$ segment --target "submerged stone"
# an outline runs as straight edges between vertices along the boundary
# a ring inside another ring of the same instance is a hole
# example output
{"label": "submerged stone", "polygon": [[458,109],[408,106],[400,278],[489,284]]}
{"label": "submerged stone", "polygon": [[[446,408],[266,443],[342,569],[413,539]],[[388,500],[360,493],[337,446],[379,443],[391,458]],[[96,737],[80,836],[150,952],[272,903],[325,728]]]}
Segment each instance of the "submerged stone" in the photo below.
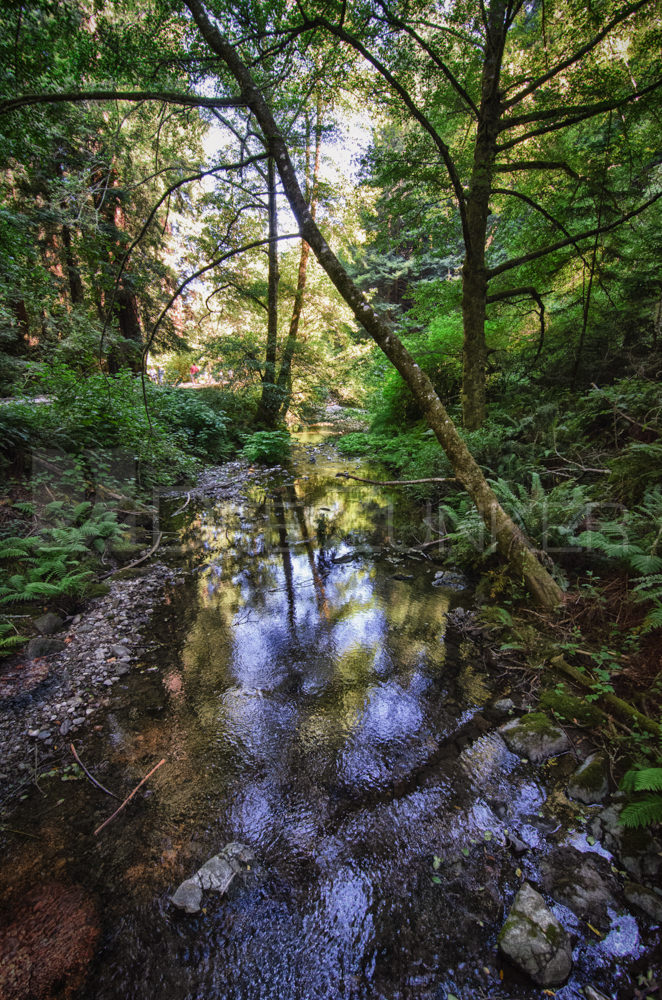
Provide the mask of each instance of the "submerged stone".
{"label": "submerged stone", "polygon": [[608,793],[609,788],[607,768],[607,761],[604,755],[597,753],[590,755],[578,769],[571,778],[567,788],[568,796],[589,805],[601,803]]}
{"label": "submerged stone", "polygon": [[222,895],[227,892],[236,876],[245,872],[244,866],[254,859],[254,853],[249,847],[238,842],[230,842],[217,854],[200,867],[194,875],[182,882],[171,898],[172,904],[190,914],[199,912],[201,908],[203,891],[213,891]]}
{"label": "submerged stone", "polygon": [[536,712],[510,721],[500,727],[499,731],[509,749],[519,755],[527,758],[534,763],[540,763],[552,756],[565,752],[569,747],[569,741],[564,731],[553,724],[544,713]]}
{"label": "submerged stone", "polygon": [[202,902],[202,889],[195,877],[182,882],[171,898],[171,902],[178,908],[183,910],[187,913],[192,914],[199,912]]}
{"label": "submerged stone", "polygon": [[499,946],[504,954],[536,983],[543,986],[558,985],[567,980],[572,964],[572,952],[570,940],[567,933],[546,905],[541,895],[525,882],[517,894],[507,918],[498,936]]}

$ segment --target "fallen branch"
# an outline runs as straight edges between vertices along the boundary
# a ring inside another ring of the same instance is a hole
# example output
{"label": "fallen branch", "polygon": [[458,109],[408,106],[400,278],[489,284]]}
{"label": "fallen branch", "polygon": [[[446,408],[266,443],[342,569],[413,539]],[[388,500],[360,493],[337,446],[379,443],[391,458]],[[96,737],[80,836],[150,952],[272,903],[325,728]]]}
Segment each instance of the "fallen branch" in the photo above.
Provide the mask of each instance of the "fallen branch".
{"label": "fallen branch", "polygon": [[380,481],[356,476],[345,472],[337,472],[335,478],[345,478],[368,484],[382,486],[391,486],[412,485],[430,483],[434,483],[457,482],[456,477],[438,478],[427,478],[408,480]]}
{"label": "fallen branch", "polygon": [[165,759],[161,759],[161,761],[154,767],[145,776],[133,790],[130,794],[121,804],[116,811],[97,828],[94,832],[94,837],[118,815],[133,797],[143,784],[153,775],[155,771],[163,765],[166,761]]}
{"label": "fallen branch", "polygon": [[587,467],[580,463],[572,460],[560,454],[555,447],[555,453],[557,457],[567,464],[575,467],[585,472],[590,472],[609,475],[611,470],[603,468],[591,467]]}
{"label": "fallen branch", "polygon": [[[645,715],[614,694],[608,692],[604,692],[599,695],[599,701],[610,708],[613,714],[629,724],[637,723],[639,727],[655,736],[660,736],[661,728],[656,721]],[[580,686],[589,689],[594,689],[594,682],[588,677],[566,661],[562,655],[557,655],[550,660],[552,667],[564,673]]]}
{"label": "fallen branch", "polygon": [[92,784],[110,796],[118,800],[119,800],[119,796],[109,790],[98,781],[87,769],[80,758],[72,742],[70,746],[71,751],[76,761]]}
{"label": "fallen branch", "polygon": [[190,491],[187,495],[186,501],[183,506],[177,509],[172,515],[173,517],[183,512],[187,507],[191,499],[191,495]]}
{"label": "fallen branch", "polygon": [[149,558],[158,548],[163,537],[163,532],[160,532],[155,543],[149,551],[142,556],[127,565],[119,567],[103,575],[98,579],[105,579],[118,572],[131,569],[137,566]]}

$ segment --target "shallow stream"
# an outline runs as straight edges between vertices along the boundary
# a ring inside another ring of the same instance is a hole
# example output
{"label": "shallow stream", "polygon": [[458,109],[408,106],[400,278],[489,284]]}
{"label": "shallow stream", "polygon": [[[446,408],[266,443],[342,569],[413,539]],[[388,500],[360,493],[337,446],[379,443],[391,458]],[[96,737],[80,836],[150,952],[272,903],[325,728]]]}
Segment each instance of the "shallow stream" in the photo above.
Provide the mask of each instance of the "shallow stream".
{"label": "shallow stream", "polygon": [[[591,850],[583,833],[565,834],[573,822],[573,807],[549,791],[565,764],[536,768],[506,750],[491,703],[502,694],[448,620],[449,611],[473,600],[455,577],[439,578],[435,562],[399,556],[386,543],[399,541],[418,515],[383,488],[336,479],[347,467],[327,441],[302,438],[294,467],[248,481],[226,499],[193,500],[170,524],[180,535],[165,555],[181,572],[154,615],[140,664],[114,688],[105,717],[78,747],[85,762],[108,786],[128,790],[161,758],[167,760],[126,810],[96,837],[92,833],[115,806],[86,781],[42,781],[11,822],[29,837],[9,839],[2,883],[57,877],[82,884],[101,903],[102,939],[82,997],[189,1000],[401,1000],[541,997],[544,993],[504,964],[496,950],[496,936],[522,878],[538,879],[540,860],[567,840],[583,851]],[[614,996],[633,996],[634,962],[647,956],[635,918],[624,915],[598,940],[561,905],[556,912],[577,937],[573,977],[556,995],[563,1000],[582,997],[581,986],[593,982]],[[223,898],[208,893],[199,916],[181,915],[168,901],[178,884],[231,840],[251,846],[256,860]],[[507,848],[507,831],[515,831],[531,850],[517,857]]]}

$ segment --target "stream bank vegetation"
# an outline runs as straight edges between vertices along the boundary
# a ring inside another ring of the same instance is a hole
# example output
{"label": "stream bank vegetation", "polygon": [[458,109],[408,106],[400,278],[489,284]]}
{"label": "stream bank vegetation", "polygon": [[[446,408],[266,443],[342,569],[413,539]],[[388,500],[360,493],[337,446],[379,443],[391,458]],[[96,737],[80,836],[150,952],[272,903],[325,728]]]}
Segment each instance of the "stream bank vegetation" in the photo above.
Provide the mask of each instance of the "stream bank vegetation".
{"label": "stream bank vegetation", "polygon": [[[660,3],[545,4],[490,0],[488,4],[380,3],[227,4],[220,0],[154,3],[51,3],[13,4],[0,29],[2,178],[0,191],[0,455],[5,481],[0,512],[0,649],[11,654],[23,641],[20,615],[52,606],[67,612],[107,574],[152,546],[157,491],[241,452],[249,462],[286,462],[291,428],[307,424],[328,405],[369,409],[369,429],[340,438],[342,453],[376,455],[399,479],[455,481],[411,485],[439,532],[424,539],[426,557],[444,559],[477,575],[481,619],[504,664],[522,668],[538,694],[551,690],[541,668],[560,655],[577,676],[550,682],[599,705],[611,696],[632,707],[613,735],[635,799],[632,822],[656,821],[662,686],[659,640],[662,623],[662,344],[660,95],[662,86]],[[350,178],[342,176],[348,122],[363,135]]]}

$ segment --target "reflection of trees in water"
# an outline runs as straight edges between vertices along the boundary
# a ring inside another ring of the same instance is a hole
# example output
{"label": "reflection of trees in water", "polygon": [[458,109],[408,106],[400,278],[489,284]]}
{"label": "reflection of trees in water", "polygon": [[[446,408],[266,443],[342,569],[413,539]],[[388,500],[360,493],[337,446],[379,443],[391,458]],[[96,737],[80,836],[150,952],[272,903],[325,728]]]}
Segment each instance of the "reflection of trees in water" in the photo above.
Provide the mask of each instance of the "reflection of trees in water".
{"label": "reflection of trees in water", "polygon": [[[380,576],[373,563],[333,564],[338,539],[349,534],[359,541],[389,529],[390,512],[378,490],[362,487],[349,489],[319,475],[309,482],[288,482],[261,492],[248,507],[219,505],[196,526],[207,560],[200,572],[198,609],[185,646],[183,679],[188,701],[196,714],[190,741],[206,759],[206,793],[216,800],[230,836],[298,841],[306,829],[312,838],[326,808],[325,788],[362,783],[370,773],[384,780],[396,749],[416,742],[427,707],[428,687],[415,681],[417,674],[442,658],[439,636],[440,612],[446,610],[439,590],[423,598],[409,585]],[[327,507],[324,533],[317,532],[321,506]]]}

